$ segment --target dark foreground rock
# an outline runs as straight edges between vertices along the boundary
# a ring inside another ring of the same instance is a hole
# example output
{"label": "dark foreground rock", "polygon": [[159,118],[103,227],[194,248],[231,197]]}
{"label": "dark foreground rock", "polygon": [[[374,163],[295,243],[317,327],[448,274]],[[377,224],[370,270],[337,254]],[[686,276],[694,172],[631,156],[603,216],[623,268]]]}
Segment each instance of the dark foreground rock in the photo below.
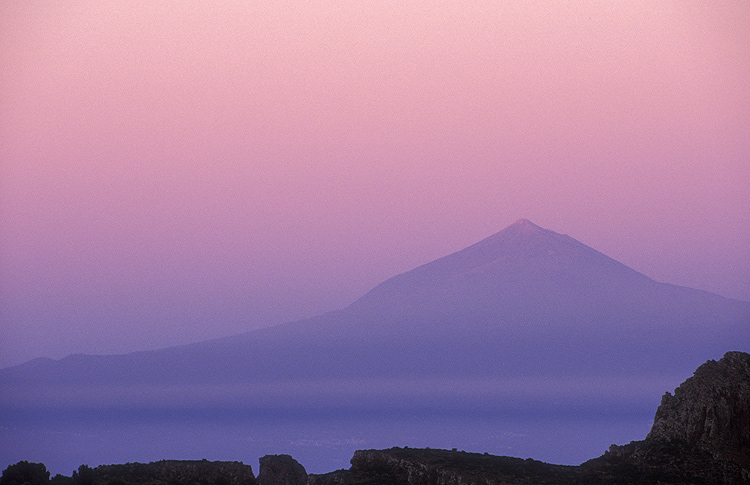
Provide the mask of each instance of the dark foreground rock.
{"label": "dark foreground rock", "polygon": [[259,474],[257,480],[260,485],[306,485],[308,481],[308,475],[304,467],[289,455],[281,454],[283,455],[267,455],[259,459]]}
{"label": "dark foreground rock", "polygon": [[507,483],[524,484],[567,484],[580,483],[577,467],[553,465],[534,460],[455,451],[425,449],[393,448],[386,450],[362,450],[355,452],[350,470],[315,476],[311,476],[310,485],[467,485],[471,484],[498,485]]}
{"label": "dark foreground rock", "polygon": [[739,352],[729,352],[717,362],[710,361],[699,367],[694,375],[677,388],[673,396],[666,392],[656,413],[654,425],[646,440],[682,441],[687,444],[708,452],[716,459],[747,460],[750,455],[750,354]]}
{"label": "dark foreground rock", "polygon": [[93,469],[96,483],[108,484],[113,481],[117,483],[150,485],[193,484],[253,485],[257,485],[251,466],[236,462],[210,462],[206,460],[196,461],[184,461],[167,460],[146,464],[133,463],[120,465],[99,466]]}
{"label": "dark foreground rock", "polygon": [[694,374],[676,389],[674,395],[666,392],[657,411],[652,429],[644,441],[633,442],[624,446],[613,446],[601,457],[585,463],[582,467],[594,470],[604,479],[621,482],[667,483],[750,484],[750,354],[739,352],[728,352],[720,361],[709,361],[699,367]]}
{"label": "dark foreground rock", "polygon": [[188,485],[257,485],[251,466],[238,462],[213,462],[205,460],[164,460],[145,464],[141,463],[133,463],[110,465],[104,465],[92,468],[83,465],[70,477],[56,476],[50,482],[62,485]]}

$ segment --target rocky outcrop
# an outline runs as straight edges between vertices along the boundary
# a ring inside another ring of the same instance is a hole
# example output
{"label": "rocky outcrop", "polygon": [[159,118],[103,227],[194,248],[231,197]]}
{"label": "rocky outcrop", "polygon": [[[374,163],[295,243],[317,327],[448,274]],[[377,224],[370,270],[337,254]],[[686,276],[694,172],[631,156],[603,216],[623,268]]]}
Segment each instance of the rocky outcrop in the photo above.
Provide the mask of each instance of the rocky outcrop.
{"label": "rocky outcrop", "polygon": [[307,485],[308,481],[308,475],[304,467],[289,455],[282,454],[280,455],[267,455],[259,459],[259,466],[258,483],[261,485]]}
{"label": "rocky outcrop", "polygon": [[90,469],[88,481],[95,485],[117,484],[122,485],[174,485],[211,484],[234,485],[257,485],[251,466],[238,462],[213,462],[205,460],[165,460],[146,464],[140,463],[132,463],[113,465],[103,465]]}
{"label": "rocky outcrop", "polygon": [[709,452],[717,459],[741,459],[750,460],[750,354],[739,352],[729,352],[719,361],[708,361],[696,370],[694,376],[688,379],[676,389],[674,395],[666,392],[656,413],[654,424],[646,440],[683,441],[690,445]]}
{"label": "rocky outcrop", "polygon": [[521,484],[568,484],[581,483],[576,467],[553,465],[530,459],[523,459],[457,451],[403,448],[392,448],[385,450],[364,450],[356,451],[351,461],[352,465],[349,471],[340,471],[325,475],[312,476],[310,485],[499,485],[508,483]]}
{"label": "rocky outcrop", "polygon": [[324,474],[312,474],[308,475],[308,485],[349,485],[354,484],[357,480],[351,470],[342,469]]}
{"label": "rocky outcrop", "polygon": [[695,373],[675,390],[674,395],[666,392],[656,413],[653,426],[646,439],[623,446],[613,445],[606,454],[583,465],[601,478],[612,481],[627,479],[633,483],[661,483],[750,484],[750,354],[739,352],[729,352],[719,361],[711,360],[700,366]]}

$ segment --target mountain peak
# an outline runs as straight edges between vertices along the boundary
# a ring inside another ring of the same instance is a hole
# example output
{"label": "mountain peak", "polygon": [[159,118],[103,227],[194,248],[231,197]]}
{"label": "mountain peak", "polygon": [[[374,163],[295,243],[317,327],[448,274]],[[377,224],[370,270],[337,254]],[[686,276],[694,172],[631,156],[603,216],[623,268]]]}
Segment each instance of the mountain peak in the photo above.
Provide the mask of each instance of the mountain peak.
{"label": "mountain peak", "polygon": [[505,229],[509,229],[513,228],[519,230],[530,231],[541,230],[542,228],[529,220],[525,218],[520,218],[514,223]]}
{"label": "mountain peak", "polygon": [[555,234],[537,225],[525,218],[521,218],[514,223],[499,232],[498,235],[502,234],[508,236],[515,238],[521,237],[523,239],[530,236],[538,236],[545,233]]}
{"label": "mountain peak", "polygon": [[532,253],[546,253],[550,251],[558,251],[565,247],[582,245],[568,236],[554,232],[537,225],[525,218],[521,218],[497,233],[468,248],[482,249],[483,252],[494,253],[495,257],[502,255],[519,251],[525,254]]}
{"label": "mountain peak", "polygon": [[525,226],[538,227],[529,220],[525,218],[519,218],[513,225],[521,226]]}
{"label": "mountain peak", "polygon": [[523,308],[522,313],[534,306],[548,308],[551,313],[566,302],[575,301],[573,293],[584,294],[593,301],[596,293],[608,292],[612,294],[637,287],[636,292],[645,292],[643,284],[650,288],[656,282],[570,237],[539,226],[524,217],[498,232],[468,247],[388,280],[360,299],[358,304],[419,308],[425,312],[427,307],[443,311],[452,306],[477,308],[485,312],[489,309]]}

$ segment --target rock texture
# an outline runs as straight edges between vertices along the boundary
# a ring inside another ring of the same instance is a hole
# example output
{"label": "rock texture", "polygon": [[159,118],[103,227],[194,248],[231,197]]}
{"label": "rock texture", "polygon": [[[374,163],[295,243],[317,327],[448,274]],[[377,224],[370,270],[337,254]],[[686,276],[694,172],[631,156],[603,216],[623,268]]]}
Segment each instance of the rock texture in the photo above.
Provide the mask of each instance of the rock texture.
{"label": "rock texture", "polygon": [[308,481],[308,475],[304,467],[289,455],[282,454],[280,455],[267,455],[259,459],[259,468],[258,483],[261,485],[307,485]]}
{"label": "rock texture", "polygon": [[79,481],[87,481],[93,485],[107,485],[111,484],[128,485],[182,485],[205,484],[240,485],[257,485],[251,466],[238,462],[213,462],[205,460],[164,460],[145,464],[141,463],[132,463],[113,465],[103,465],[90,469],[89,476],[86,480],[79,479]]}
{"label": "rock texture", "polygon": [[642,483],[691,483],[750,484],[750,354],[739,352],[729,352],[719,361],[711,360],[700,366],[693,375],[676,389],[674,395],[666,392],[657,411],[652,429],[645,440],[622,446],[612,446],[607,454],[583,465],[612,480],[624,477]]}
{"label": "rock texture", "polygon": [[498,485],[509,483],[518,484],[569,484],[582,483],[583,478],[576,467],[549,464],[534,460],[445,450],[402,448],[393,448],[385,450],[357,450],[351,460],[352,466],[349,470],[342,470],[323,475],[311,475],[309,485]]}
{"label": "rock texture", "polygon": [[524,459],[454,451],[423,449],[394,448],[387,450],[367,450],[357,451],[351,461],[351,471],[359,484],[374,485],[378,484],[439,485],[467,485],[471,484],[498,485],[507,483],[526,484],[555,484],[578,483],[575,467],[553,465],[530,459]]}
{"label": "rock texture", "polygon": [[674,395],[666,392],[656,413],[654,425],[646,440],[684,441],[690,445],[709,452],[717,459],[727,458],[750,459],[750,354],[739,352],[729,352],[719,361],[708,361],[697,369],[694,375],[677,388]]}

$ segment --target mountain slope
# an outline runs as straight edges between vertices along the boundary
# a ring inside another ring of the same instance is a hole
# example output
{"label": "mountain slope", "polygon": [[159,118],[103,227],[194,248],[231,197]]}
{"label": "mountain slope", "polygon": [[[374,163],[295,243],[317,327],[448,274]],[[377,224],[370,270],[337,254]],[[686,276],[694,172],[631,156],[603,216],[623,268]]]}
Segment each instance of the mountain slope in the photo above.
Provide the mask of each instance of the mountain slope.
{"label": "mountain slope", "polygon": [[[541,228],[524,219],[465,249],[385,281],[345,309],[314,318],[193,345],[114,356],[73,355],[57,361],[41,359],[0,371],[1,404],[53,401],[66,389],[91,389],[96,396],[112,394],[112,401],[133,399],[127,387],[148,386],[153,390],[209,388],[216,385],[235,386],[246,397],[263,388],[260,384],[407,379],[446,380],[551,378],[679,375],[727,349],[750,350],[750,303],[726,299],[706,292],[656,282],[572,238]],[[85,399],[80,391],[68,400]]]}

